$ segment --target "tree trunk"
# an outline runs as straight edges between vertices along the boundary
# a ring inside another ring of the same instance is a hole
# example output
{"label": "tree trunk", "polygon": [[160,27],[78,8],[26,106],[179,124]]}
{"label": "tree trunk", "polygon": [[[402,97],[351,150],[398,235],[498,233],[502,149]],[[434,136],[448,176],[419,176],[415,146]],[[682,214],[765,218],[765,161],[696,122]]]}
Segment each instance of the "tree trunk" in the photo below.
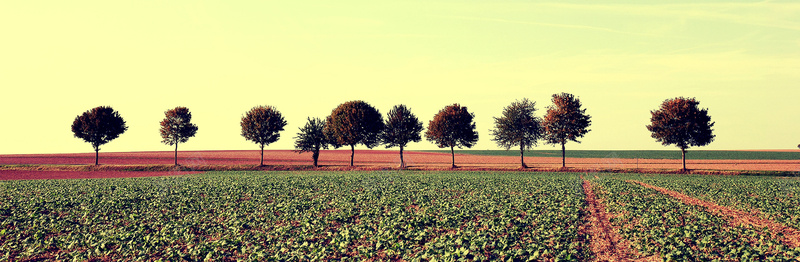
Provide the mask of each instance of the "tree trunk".
{"label": "tree trunk", "polygon": [[682,155],[683,171],[685,172],[687,171],[686,166],[686,160],[685,153],[686,153],[684,148],[681,148]]}
{"label": "tree trunk", "polygon": [[456,166],[454,160],[455,160],[454,155],[454,148],[455,147],[451,146],[451,155],[452,157],[451,168],[456,168]]}
{"label": "tree trunk", "polygon": [[522,144],[520,144],[520,156],[521,164],[521,168],[527,168],[526,164],[524,162],[524,148]]}
{"label": "tree trunk", "polygon": [[318,161],[319,153],[319,149],[314,149],[312,153],[313,165],[314,167],[318,167]]}
{"label": "tree trunk", "polygon": [[403,146],[400,146],[400,161],[401,159],[400,167],[402,170],[405,166],[403,156]]}
{"label": "tree trunk", "polygon": [[263,143],[260,148],[261,148],[261,154],[260,158],[261,158],[260,162],[260,166],[264,166],[263,161],[264,147]]}
{"label": "tree trunk", "polygon": [[95,147],[96,156],[95,160],[95,164],[96,166],[99,165],[99,147]]}
{"label": "tree trunk", "polygon": [[562,147],[562,168],[565,168],[565,142],[563,142],[561,143]]}
{"label": "tree trunk", "polygon": [[178,148],[178,144],[176,141],[175,145],[174,160],[174,165],[177,166],[178,166],[177,157]]}
{"label": "tree trunk", "polygon": [[354,145],[351,145],[351,157],[350,166],[353,167],[354,165]]}

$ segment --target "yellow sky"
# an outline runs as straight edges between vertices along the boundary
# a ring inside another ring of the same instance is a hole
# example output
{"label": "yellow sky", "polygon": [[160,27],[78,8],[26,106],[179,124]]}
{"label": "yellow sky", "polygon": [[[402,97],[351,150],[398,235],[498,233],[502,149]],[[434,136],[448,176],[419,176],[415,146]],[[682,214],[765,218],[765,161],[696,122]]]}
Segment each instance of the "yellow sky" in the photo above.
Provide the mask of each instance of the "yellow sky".
{"label": "yellow sky", "polygon": [[[569,2],[507,1],[5,1],[0,4],[0,85],[2,89],[0,153],[91,152],[91,146],[72,136],[70,125],[75,116],[95,106],[108,105],[119,111],[131,129],[102,148],[102,152],[172,150],[159,142],[158,125],[165,110],[179,106],[189,107],[199,128],[197,136],[180,145],[181,150],[231,150],[259,148],[240,136],[239,121],[244,112],[257,105],[276,105],[289,123],[281,138],[266,149],[290,149],[299,126],[309,117],[325,117],[339,103],[359,99],[369,102],[385,114],[394,105],[404,103],[426,124],[441,107],[458,102],[475,112],[480,139],[474,149],[498,149],[488,136],[495,117],[512,101],[526,97],[536,102],[542,116],[552,94],[566,91],[581,98],[594,123],[581,144],[568,144],[567,149],[667,149],[654,141],[645,127],[651,111],[666,99],[678,96],[696,97],[709,111],[715,126],[716,141],[702,149],[792,149],[800,142],[800,4],[790,2],[712,1],[663,4],[659,1],[573,1]],[[423,140],[408,149],[434,149],[435,145]]]}

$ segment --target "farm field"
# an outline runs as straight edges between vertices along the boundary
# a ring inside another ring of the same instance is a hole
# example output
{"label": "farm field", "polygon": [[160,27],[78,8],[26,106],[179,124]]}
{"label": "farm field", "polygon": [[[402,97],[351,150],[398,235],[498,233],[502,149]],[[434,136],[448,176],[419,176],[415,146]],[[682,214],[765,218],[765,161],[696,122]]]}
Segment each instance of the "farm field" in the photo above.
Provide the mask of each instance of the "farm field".
{"label": "farm field", "polygon": [[[796,160],[800,159],[800,150],[732,150],[693,150],[689,149],[686,155],[687,160]],[[680,149],[673,150],[567,150],[566,155],[570,158],[597,158],[642,159],[681,159]],[[494,156],[519,156],[519,150],[461,150],[455,151],[461,154],[468,154]],[[561,157],[561,150],[533,150],[524,152],[526,156],[537,157]],[[429,152],[449,153],[449,151],[443,150],[424,151]]]}
{"label": "farm field", "polygon": [[[724,159],[719,155],[713,155],[714,159],[687,159],[687,165],[690,169],[705,170],[733,170],[800,172],[800,158],[785,160],[797,152],[753,152],[747,151],[742,156],[750,155],[752,159]],[[624,154],[617,155],[610,153],[599,157],[590,158],[568,157],[566,161],[568,167],[580,170],[595,170],[626,169],[659,172],[666,170],[676,170],[680,168],[680,159],[665,159],[625,158]],[[195,151],[179,152],[179,163],[184,166],[247,165],[253,166],[259,164],[259,151]],[[70,166],[87,165],[94,162],[94,153],[79,153],[77,154],[40,154],[0,155],[0,165],[66,165]],[[456,157],[456,165],[468,170],[497,169],[517,169],[519,165],[519,155],[502,155],[496,153],[508,151],[487,151],[496,155],[479,155],[480,151],[463,150],[458,152],[472,152],[468,154],[458,153]],[[100,165],[172,165],[174,152],[168,151],[160,152],[109,152],[100,154]],[[396,168],[399,164],[398,152],[393,150],[356,150],[354,165],[368,169]],[[451,158],[450,153],[434,152],[405,151],[406,164],[412,169],[430,170],[449,169]],[[266,150],[265,155],[265,164],[272,166],[310,166],[311,161],[310,153],[298,154],[288,150]],[[350,150],[326,150],[321,152],[319,163],[325,167],[347,167],[349,164]],[[542,169],[554,169],[562,167],[560,156],[550,157],[530,156],[525,158],[526,163],[533,168]],[[568,154],[582,154],[589,151],[569,151]],[[600,155],[615,151],[598,151],[591,154]],[[776,153],[782,157],[769,158],[771,153]],[[669,152],[678,156],[678,152]],[[527,154],[539,152],[535,150]]]}
{"label": "farm field", "polygon": [[[657,175],[590,173],[454,172],[384,170],[340,172],[265,172],[259,171],[217,172],[159,177],[0,181],[0,260],[144,260],[148,259],[233,261],[238,260],[402,260],[411,261],[494,260],[595,261],[599,260],[680,261],[690,260],[787,261],[800,258],[800,235],[794,218],[800,210],[782,207],[799,200],[800,179],[792,178],[732,176]],[[698,194],[706,188],[718,188],[729,199],[776,198],[761,206]],[[688,188],[693,183],[699,188],[678,197],[660,190]],[[729,191],[721,181],[740,186]]]}

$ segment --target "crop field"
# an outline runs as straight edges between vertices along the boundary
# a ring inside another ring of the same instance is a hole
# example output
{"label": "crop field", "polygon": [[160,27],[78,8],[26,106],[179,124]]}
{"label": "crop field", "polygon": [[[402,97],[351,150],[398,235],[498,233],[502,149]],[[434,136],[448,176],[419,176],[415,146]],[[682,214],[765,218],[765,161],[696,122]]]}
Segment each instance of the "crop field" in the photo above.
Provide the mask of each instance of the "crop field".
{"label": "crop field", "polygon": [[223,172],[177,177],[70,180],[4,181],[0,192],[2,224],[0,239],[4,259],[128,259],[143,260],[153,256],[171,260],[212,258],[216,260],[303,259],[354,259],[377,258],[410,260],[414,258],[436,260],[462,258],[478,260],[516,258],[579,260],[588,258],[587,240],[579,234],[583,196],[578,175],[531,175],[472,173],[297,173],[286,172],[270,173]]}
{"label": "crop field", "polygon": [[591,181],[597,185],[596,192],[599,197],[606,200],[607,213],[616,214],[610,222],[621,237],[630,243],[633,257],[642,257],[655,256],[665,260],[688,261],[710,261],[714,260],[735,261],[791,260],[800,257],[800,248],[792,247],[791,243],[781,243],[780,238],[766,227],[756,227],[740,225],[733,226],[729,217],[714,214],[705,208],[684,203],[679,200],[657,191],[626,181],[626,178],[604,176]]}
{"label": "crop field", "polygon": [[788,261],[800,258],[800,232],[797,221],[800,180],[793,178],[575,173],[388,171],[336,172],[211,172],[176,176],[93,179],[21,180],[0,181],[0,260],[183,260],[246,261],[269,260],[319,260],[490,261],[596,261],[600,260],[683,261]]}

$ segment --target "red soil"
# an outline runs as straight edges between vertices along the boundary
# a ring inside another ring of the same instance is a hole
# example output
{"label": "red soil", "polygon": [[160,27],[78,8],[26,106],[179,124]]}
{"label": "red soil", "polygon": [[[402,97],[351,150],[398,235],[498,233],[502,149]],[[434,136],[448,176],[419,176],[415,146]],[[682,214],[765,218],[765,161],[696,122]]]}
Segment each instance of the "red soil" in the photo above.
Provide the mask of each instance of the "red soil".
{"label": "red soil", "polygon": [[175,171],[153,172],[137,172],[115,171],[28,171],[6,170],[0,170],[0,180],[21,180],[44,179],[79,179],[102,178],[140,177],[163,176],[173,176],[197,173],[200,172]]}
{"label": "red soil", "polygon": [[[646,172],[680,169],[681,165],[680,160],[654,159],[581,158],[566,158],[567,167],[585,170],[598,169],[637,169]],[[690,169],[705,170],[800,171],[800,160],[687,160],[687,165]],[[248,151],[179,151],[179,164],[186,166],[224,165],[257,165],[259,161],[259,150]],[[18,155],[0,155],[0,164],[63,165],[88,165],[94,163],[94,153],[79,153],[77,154],[40,154]],[[173,164],[173,151],[154,152],[100,153],[100,165],[169,165]],[[514,169],[519,167],[519,158],[514,156],[487,156],[456,154],[455,164],[465,169]],[[393,168],[399,166],[399,156],[396,150],[356,150],[355,161],[356,166],[373,168],[388,167]],[[449,153],[437,153],[406,151],[405,156],[406,163],[410,168],[429,169],[449,169],[451,158]],[[288,150],[266,150],[264,154],[265,165],[306,166],[311,164],[311,153],[298,154]],[[326,150],[320,153],[319,164],[325,166],[349,166],[350,150]],[[527,166],[542,169],[560,168],[561,159],[557,157],[525,157]]]}

